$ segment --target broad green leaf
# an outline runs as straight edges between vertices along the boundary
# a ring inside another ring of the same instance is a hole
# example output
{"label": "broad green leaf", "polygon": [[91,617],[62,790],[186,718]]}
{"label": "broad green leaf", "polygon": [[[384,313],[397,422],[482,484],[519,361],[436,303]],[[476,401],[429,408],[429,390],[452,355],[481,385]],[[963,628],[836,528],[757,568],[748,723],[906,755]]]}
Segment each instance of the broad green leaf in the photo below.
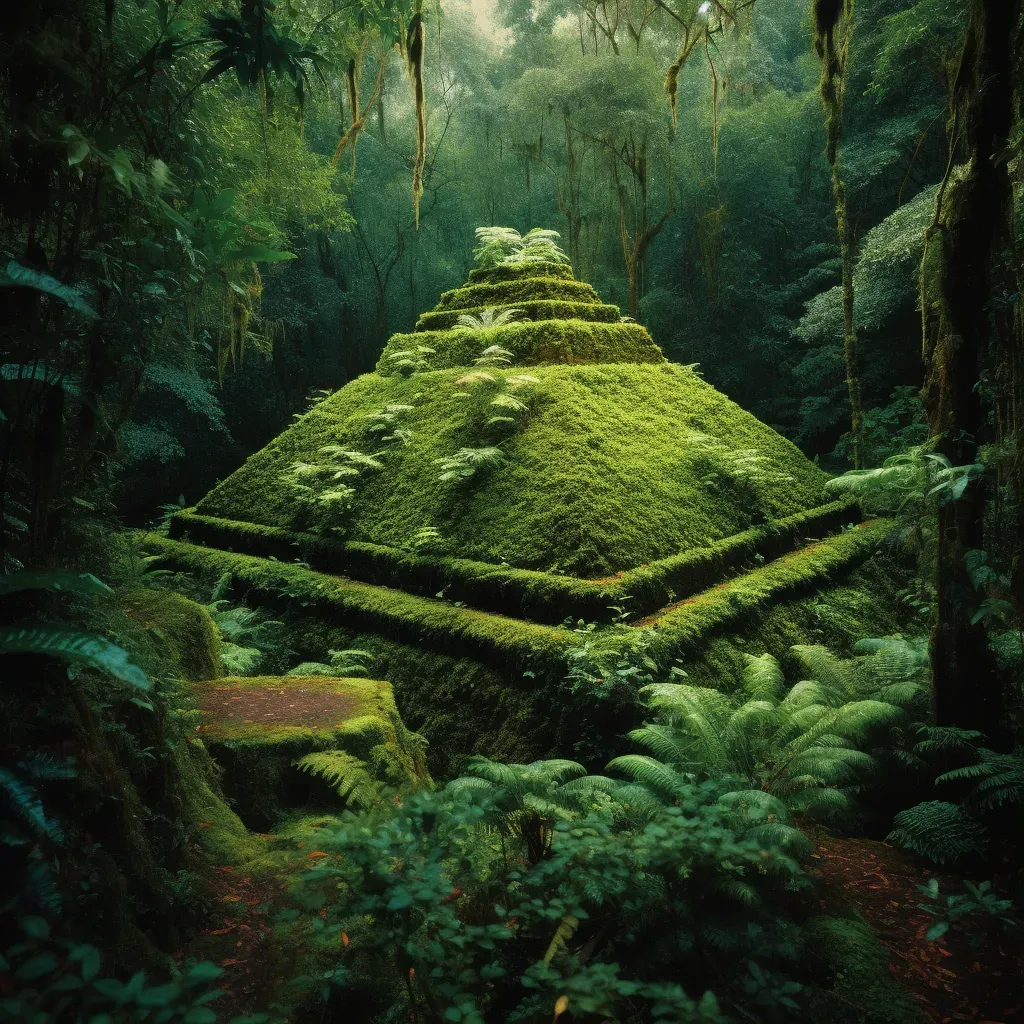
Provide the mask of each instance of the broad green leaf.
{"label": "broad green leaf", "polygon": [[88,573],[78,574],[66,572],[21,571],[7,576],[0,576],[0,596],[31,589],[51,589],[61,591],[109,595],[114,593],[112,589],[94,576]]}
{"label": "broad green leaf", "polygon": [[68,164],[71,166],[81,163],[90,152],[90,147],[87,141],[83,138],[79,136],[68,140]]}
{"label": "broad green leaf", "polygon": [[226,254],[223,258],[224,262],[244,261],[249,262],[278,262],[296,259],[296,254],[290,252],[277,250],[265,245],[255,244],[242,246]]}
{"label": "broad green leaf", "polygon": [[12,260],[7,263],[6,272],[0,272],[0,287],[28,287],[55,296],[84,315],[96,319],[97,315],[76,289],[62,283],[50,275],[24,266]]}
{"label": "broad green leaf", "polygon": [[80,664],[103,671],[141,690],[150,690],[151,683],[141,668],[133,663],[124,649],[99,636],[56,626],[30,624],[0,627],[0,654],[27,653],[48,655],[72,664]]}

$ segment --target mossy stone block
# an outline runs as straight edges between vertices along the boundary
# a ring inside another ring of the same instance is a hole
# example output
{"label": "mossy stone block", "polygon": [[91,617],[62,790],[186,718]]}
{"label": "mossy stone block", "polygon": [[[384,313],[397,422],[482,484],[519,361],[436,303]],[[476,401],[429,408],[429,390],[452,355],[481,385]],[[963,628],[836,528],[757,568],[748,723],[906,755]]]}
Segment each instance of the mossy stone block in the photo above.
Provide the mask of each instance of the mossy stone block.
{"label": "mossy stone block", "polygon": [[381,783],[394,788],[414,787],[429,783],[425,759],[425,743],[403,726],[389,682],[357,678],[273,677],[230,677],[198,684],[193,688],[204,718],[199,734],[223,772],[223,787],[244,821],[252,827],[265,827],[284,811],[311,803],[331,802],[327,787],[294,768],[294,762],[305,755],[320,750],[342,750],[366,763]]}
{"label": "mossy stone block", "polygon": [[123,606],[127,614],[151,632],[170,658],[180,669],[182,676],[190,682],[217,678],[223,671],[220,654],[221,640],[219,632],[208,610],[204,606],[172,591],[141,589],[126,592],[123,598]]}

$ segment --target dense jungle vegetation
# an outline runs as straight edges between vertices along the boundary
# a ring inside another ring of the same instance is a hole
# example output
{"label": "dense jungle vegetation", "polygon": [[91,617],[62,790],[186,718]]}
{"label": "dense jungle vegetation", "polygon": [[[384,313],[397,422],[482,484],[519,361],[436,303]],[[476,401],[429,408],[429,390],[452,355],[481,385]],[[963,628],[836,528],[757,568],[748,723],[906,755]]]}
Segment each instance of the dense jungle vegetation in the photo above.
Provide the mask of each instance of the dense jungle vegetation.
{"label": "dense jungle vegetation", "polygon": [[1009,1023],[1024,1018],[1024,708],[1024,234],[1024,2],[1006,0],[40,0],[0,14],[0,916],[0,1020],[34,1022],[450,1022]]}

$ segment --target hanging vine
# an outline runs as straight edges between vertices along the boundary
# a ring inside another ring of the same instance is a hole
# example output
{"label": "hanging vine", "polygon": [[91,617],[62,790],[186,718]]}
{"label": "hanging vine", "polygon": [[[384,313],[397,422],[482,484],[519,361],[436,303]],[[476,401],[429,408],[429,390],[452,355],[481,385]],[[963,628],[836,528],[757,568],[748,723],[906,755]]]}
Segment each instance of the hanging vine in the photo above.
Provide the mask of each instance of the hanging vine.
{"label": "hanging vine", "polygon": [[408,71],[412,82],[416,117],[417,148],[413,172],[412,189],[416,230],[419,226],[420,201],[424,190],[423,182],[426,150],[425,97],[423,74],[425,43],[425,34],[421,3],[417,5],[417,10],[410,22],[406,40],[406,58]]}
{"label": "hanging vine", "polygon": [[842,283],[844,322],[843,353],[851,417],[851,437],[854,469],[863,468],[863,417],[859,368],[859,344],[854,325],[854,302],[853,265],[855,238],[849,215],[846,191],[839,154],[839,144],[842,137],[843,111],[850,42],[852,38],[855,0],[813,0],[815,43],[821,69],[819,89],[824,109],[827,140],[826,154],[831,170],[836,219],[842,259]]}

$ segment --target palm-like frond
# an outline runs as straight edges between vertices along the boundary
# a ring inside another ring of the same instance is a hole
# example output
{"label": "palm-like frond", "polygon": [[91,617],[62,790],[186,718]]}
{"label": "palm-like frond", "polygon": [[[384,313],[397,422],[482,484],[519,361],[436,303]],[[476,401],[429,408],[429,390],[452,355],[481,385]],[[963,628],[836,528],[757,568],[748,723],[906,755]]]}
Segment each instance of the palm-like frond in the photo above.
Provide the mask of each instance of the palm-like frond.
{"label": "palm-like frond", "polygon": [[39,624],[0,626],[0,654],[34,654],[50,656],[73,666],[84,666],[101,671],[140,690],[149,690],[152,684],[142,669],[133,663],[127,651],[98,635],[62,627]]}
{"label": "palm-like frond", "polygon": [[[608,763],[607,770],[621,772],[637,782],[664,796],[671,796],[686,782],[685,778],[672,768],[654,758],[644,755],[629,754],[618,757]],[[618,796],[622,796],[621,790]]]}
{"label": "palm-like frond", "polygon": [[507,308],[499,311],[496,307],[489,307],[482,310],[478,315],[467,313],[461,314],[457,317],[455,326],[473,330],[489,329],[506,325],[519,319],[523,312],[517,308]]}
{"label": "palm-like frond", "polygon": [[779,662],[771,655],[766,653],[760,656],[744,655],[746,663],[743,675],[743,689],[754,699],[768,698],[779,698],[785,681]]}
{"label": "palm-like frond", "polygon": [[968,799],[982,808],[992,808],[1006,803],[1019,804],[1024,803],[1024,757],[1020,752],[1000,753],[981,747],[978,751],[980,761],[947,772],[937,777],[936,782],[958,781],[980,779],[979,783]]}

